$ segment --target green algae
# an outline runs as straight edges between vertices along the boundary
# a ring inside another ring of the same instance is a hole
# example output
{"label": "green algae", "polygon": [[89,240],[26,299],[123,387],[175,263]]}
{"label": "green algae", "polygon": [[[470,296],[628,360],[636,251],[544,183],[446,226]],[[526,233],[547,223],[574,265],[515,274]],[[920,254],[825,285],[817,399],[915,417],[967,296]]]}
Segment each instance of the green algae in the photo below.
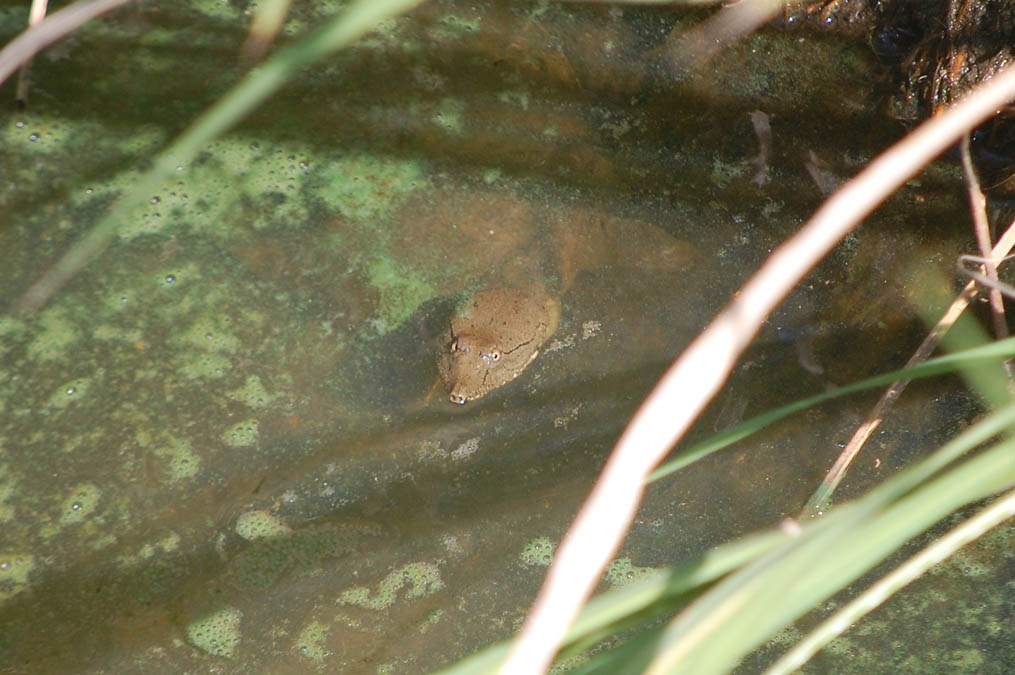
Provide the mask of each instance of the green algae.
{"label": "green algae", "polygon": [[384,258],[376,260],[367,266],[367,274],[372,285],[378,289],[380,296],[376,319],[370,324],[377,334],[383,334],[397,327],[423,303],[434,295],[435,291],[424,276],[389,259]]}
{"label": "green algae", "polygon": [[271,406],[275,397],[265,389],[259,377],[255,375],[251,375],[246,378],[243,386],[229,392],[228,396],[234,400],[239,401],[252,408],[262,410]]}
{"label": "green algae", "polygon": [[444,615],[444,610],[439,608],[429,612],[425,618],[419,623],[418,628],[420,633],[426,633],[438,623]]}
{"label": "green algae", "polygon": [[231,360],[226,356],[213,353],[187,353],[179,357],[180,373],[185,377],[192,380],[209,379],[217,379],[225,377],[231,368]]}
{"label": "green algae", "polygon": [[338,211],[351,220],[367,228],[377,228],[381,221],[391,216],[396,208],[403,203],[414,192],[426,186],[426,181],[421,164],[417,161],[386,159],[364,155],[353,155],[326,162],[320,170],[316,196],[328,206]]}
{"label": "green algae", "polygon": [[520,555],[522,562],[527,565],[534,566],[541,566],[546,567],[552,562],[555,546],[553,542],[547,537],[540,537],[527,543]]}
{"label": "green algae", "polygon": [[173,553],[179,550],[182,538],[177,532],[169,532],[160,539],[142,544],[134,553],[120,556],[117,561],[122,565],[130,567],[135,566],[163,555]]}
{"label": "green algae", "polygon": [[58,304],[43,311],[38,319],[38,328],[34,337],[27,347],[27,353],[30,359],[44,362],[68,359],[70,355],[69,349],[78,342],[81,338],[78,328],[65,309]]}
{"label": "green algae", "polygon": [[153,454],[166,462],[166,469],[172,483],[194,478],[200,472],[202,461],[201,457],[193,448],[189,440],[167,432],[164,438],[164,444],[153,449]]}
{"label": "green algae", "polygon": [[[5,464],[0,464],[0,524],[10,522],[14,517],[14,507],[12,502],[16,495],[17,487],[14,477],[10,475],[9,467]],[[0,439],[0,452],[3,449],[4,445],[2,436]]]}
{"label": "green algae", "polygon": [[301,630],[295,642],[295,649],[300,656],[309,660],[318,668],[323,667],[326,657],[330,656],[331,652],[325,648],[324,644],[330,631],[329,627],[325,624],[316,621],[310,623]]}
{"label": "green algae", "polygon": [[444,587],[438,567],[432,563],[420,562],[408,564],[392,572],[379,582],[373,590],[366,587],[356,587],[345,590],[339,596],[338,604],[349,604],[375,610],[385,610],[396,602],[398,594],[403,588],[408,587],[404,594],[406,599],[413,599],[433,594],[439,591]]}
{"label": "green algae", "polygon": [[214,0],[188,0],[186,4],[191,10],[211,19],[233,20],[244,19],[245,13],[241,6]]}
{"label": "green algae", "polygon": [[102,373],[102,369],[98,369],[94,377],[88,376],[75,378],[59,385],[49,398],[47,403],[47,407],[53,409],[63,409],[73,404],[78,403],[87,397],[96,377],[100,377]]}
{"label": "green algae", "polygon": [[188,640],[193,646],[210,655],[229,658],[233,657],[241,639],[241,624],[243,612],[233,607],[226,607],[212,612],[194,621],[187,626],[186,631]]}
{"label": "green algae", "polygon": [[[135,207],[117,232],[122,240],[130,241],[145,235],[168,234],[187,229],[194,232],[206,232],[224,240],[247,237],[245,224],[258,231],[275,225],[290,226],[306,223],[311,213],[299,198],[299,193],[309,185],[308,157],[312,152],[303,144],[270,143],[263,147],[255,140],[243,137],[227,137],[215,141],[204,155],[191,165],[181,166],[174,176],[151,195],[148,201]],[[127,169],[105,180],[91,183],[87,189],[74,192],[72,204],[81,209],[125,193],[142,176],[138,169]],[[163,140],[154,132],[140,133],[136,138],[125,140],[127,150],[136,145],[136,152],[149,152],[159,146]],[[249,215],[248,219],[238,222],[236,216],[241,212]]]}
{"label": "green algae", "polygon": [[70,495],[65,498],[61,504],[59,511],[60,516],[59,521],[62,525],[70,525],[84,522],[98,507],[103,493],[94,483],[82,483],[72,488]]}
{"label": "green algae", "polygon": [[453,136],[462,136],[465,132],[463,118],[465,107],[463,102],[455,99],[445,98],[440,102],[437,112],[434,113],[432,119],[435,124],[447,133]]}
{"label": "green algae", "polygon": [[286,574],[312,573],[323,559],[342,559],[353,551],[363,537],[373,533],[371,529],[328,525],[314,526],[296,530],[287,531],[288,526],[275,516],[264,512],[254,511],[241,516],[234,529],[246,543],[243,549],[233,555],[228,565],[230,578],[237,587],[250,590],[260,590],[268,588]]}
{"label": "green algae", "polygon": [[92,337],[101,341],[117,341],[136,346],[144,345],[143,335],[139,329],[128,329],[120,326],[109,324],[96,325],[92,332]]}
{"label": "green algae", "polygon": [[630,584],[650,576],[659,570],[651,567],[642,567],[633,565],[630,558],[620,558],[611,562],[604,575],[607,582],[614,586],[622,586]]}
{"label": "green algae", "polygon": [[437,23],[434,29],[439,37],[454,38],[459,38],[468,33],[477,33],[481,28],[481,20],[476,17],[466,17],[459,14],[445,14],[439,18]]}
{"label": "green algae", "polygon": [[[16,341],[20,341],[26,330],[26,324],[24,320],[6,315],[0,314],[0,358],[10,352],[12,344]],[[2,374],[4,371],[0,370],[0,382],[3,382]],[[2,399],[0,399],[0,404],[2,404]]]}
{"label": "green algae", "polygon": [[239,339],[230,330],[231,318],[227,315],[205,315],[198,318],[184,331],[177,338],[182,345],[204,351],[217,352],[225,354],[235,354],[239,345]]}
{"label": "green algae", "polygon": [[36,559],[32,554],[20,552],[0,552],[0,603],[10,599],[27,589],[30,585],[29,576],[36,568]]}
{"label": "green algae", "polygon": [[250,447],[257,443],[259,436],[259,423],[257,419],[251,418],[246,420],[236,423],[224,431],[221,436],[223,442],[232,447]]}
{"label": "green algae", "polygon": [[244,539],[251,540],[266,538],[280,537],[291,533],[291,529],[276,516],[266,511],[260,510],[255,510],[242,513],[237,519],[235,530],[238,535]]}
{"label": "green algae", "polygon": [[530,92],[523,90],[510,90],[497,93],[497,99],[501,102],[512,106],[516,106],[526,111],[528,111],[532,97]]}

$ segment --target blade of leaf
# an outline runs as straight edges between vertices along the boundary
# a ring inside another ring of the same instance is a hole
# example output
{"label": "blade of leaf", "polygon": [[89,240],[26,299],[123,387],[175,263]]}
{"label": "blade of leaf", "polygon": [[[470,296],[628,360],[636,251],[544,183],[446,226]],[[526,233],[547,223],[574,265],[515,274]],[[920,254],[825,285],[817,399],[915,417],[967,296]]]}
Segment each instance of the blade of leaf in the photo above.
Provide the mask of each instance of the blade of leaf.
{"label": "blade of leaf", "polygon": [[994,361],[1015,354],[1015,337],[929,360],[918,365],[865,379],[832,391],[806,398],[756,416],[691,447],[681,453],[678,457],[663,464],[650,475],[649,482],[654,482],[746,437],[791,414],[833,399],[861,391],[886,385],[901,379],[918,379],[955,371],[971,363]]}
{"label": "blade of leaf", "polygon": [[934,456],[885,483],[860,500],[840,508],[808,528],[798,538],[783,545],[718,584],[671,623],[660,642],[660,651],[648,673],[688,673],[701,674],[726,672],[746,654],[776,632],[870,569],[902,544],[963,505],[995,493],[1015,483],[1015,464],[1011,460],[1015,442],[1009,438],[913,490],[922,477],[933,475],[948,458],[965,451],[1002,430],[1010,429],[1015,421],[1015,407],[1009,407],[984,421],[939,450]]}

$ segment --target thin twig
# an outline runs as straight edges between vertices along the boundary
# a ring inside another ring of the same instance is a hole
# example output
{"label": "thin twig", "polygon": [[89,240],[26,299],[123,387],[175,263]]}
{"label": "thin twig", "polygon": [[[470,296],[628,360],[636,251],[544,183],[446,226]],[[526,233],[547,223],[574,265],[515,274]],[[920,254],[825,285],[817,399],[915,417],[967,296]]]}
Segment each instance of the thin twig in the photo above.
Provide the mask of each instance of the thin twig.
{"label": "thin twig", "polygon": [[745,35],[752,33],[769,21],[784,7],[784,0],[741,0],[733,4],[728,5],[694,28],[676,34],[665,49],[671,72],[680,78],[702,67]]}
{"label": "thin twig", "polygon": [[[32,58],[23,63],[19,71],[18,80],[16,88],[15,100],[21,106],[27,105]],[[42,22],[46,15],[48,0],[32,0],[28,23],[30,29]]]}
{"label": "thin twig", "polygon": [[[984,259],[984,273],[994,284],[999,281],[995,262],[991,257],[991,240],[989,223],[986,211],[986,199],[981,189],[978,176],[973,165],[970,150],[970,133],[963,136],[960,146],[961,162],[966,183],[976,241],[981,255]],[[996,286],[989,289],[989,299],[996,339],[1008,338],[1008,332],[1003,299]],[[1012,376],[1011,368],[1006,366],[1009,376]]]}
{"label": "thin twig", "polygon": [[[867,441],[883,420],[887,413],[911,380],[902,380],[893,384],[884,392],[864,423],[858,428],[820,484],[807,502],[799,518],[808,518],[821,513],[827,506],[833,493],[843,478],[850,465]],[[906,368],[925,361],[935,350],[943,337],[977,294],[976,280],[968,282],[907,362]],[[991,253],[994,260],[1006,257],[1015,245],[1015,222],[1013,222],[998,242]]]}
{"label": "thin twig", "polygon": [[885,198],[961,136],[1015,98],[1015,64],[1002,69],[950,109],[924,123],[873,162],[828,199],[796,235],[777,249],[728,305],[672,365],[636,413],[616,445],[597,484],[562,541],[543,586],[500,673],[527,675],[545,672],[565,632],[624,537],[637,511],[647,476],[675,444],[723,384],[736,361],[770,312],[814,265]]}
{"label": "thin twig", "polygon": [[75,30],[87,21],[127,3],[132,0],[80,0],[56,12],[36,26],[28,29],[6,45],[0,52],[0,83],[4,82],[9,76],[23,64],[30,60],[44,48]]}
{"label": "thin twig", "polygon": [[255,12],[248,36],[241,50],[241,62],[249,64],[260,60],[274,41],[282,27],[289,10],[291,0],[268,0],[259,4]]}
{"label": "thin twig", "polygon": [[1004,296],[1015,300],[1015,287],[1000,281],[993,281],[979,271],[968,269],[965,265],[970,262],[976,264],[981,270],[986,260],[990,260],[996,264],[999,264],[1008,260],[1015,256],[1008,256],[1004,258],[998,259],[985,258],[981,256],[965,255],[960,255],[958,261],[957,266],[960,274],[967,276],[975,281],[985,288],[996,290]]}

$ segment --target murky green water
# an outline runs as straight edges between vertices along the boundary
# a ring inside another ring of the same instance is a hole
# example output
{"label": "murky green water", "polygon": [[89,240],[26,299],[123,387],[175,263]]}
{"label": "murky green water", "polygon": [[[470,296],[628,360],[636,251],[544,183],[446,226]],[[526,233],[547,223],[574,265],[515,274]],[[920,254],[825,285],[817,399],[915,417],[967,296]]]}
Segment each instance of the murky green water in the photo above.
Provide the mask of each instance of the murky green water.
{"label": "murky green water", "polygon": [[[849,176],[902,131],[881,117],[862,50],[778,31],[755,36],[692,81],[669,76],[662,46],[683,15],[671,11],[515,3],[489,8],[433,2],[303,75],[139,206],[113,246],[31,319],[0,313],[0,670],[15,672],[423,673],[517,629],[560,537],[627,419],[656,378],[770,250],[822,201],[803,164],[812,150],[839,176]],[[30,108],[0,117],[0,293],[8,304],[90,228],[160,148],[237,79],[246,17],[230,4],[193,3],[170,10],[135,7],[92,27],[37,61]],[[952,270],[943,223],[964,218],[956,171],[946,165],[930,170],[846,242],[775,315],[694,438],[776,404],[899,365],[920,336],[908,284],[917,269]],[[653,487],[628,543],[603,584],[615,585],[796,513],[870,404],[869,398],[809,413]],[[435,353],[457,304],[479,289],[515,282],[533,278],[561,297],[561,328],[518,380],[463,408],[427,395],[437,376]],[[843,490],[847,498],[921,454],[974,413],[974,400],[941,383],[913,389]],[[768,113],[774,135],[767,182],[759,181],[758,145],[747,113]],[[290,31],[297,34],[330,9],[299,6]],[[26,9],[0,9],[0,32],[15,35]],[[986,588],[993,579],[988,548],[982,573],[957,577]],[[985,647],[972,635],[945,659]],[[682,255],[660,259],[660,241],[671,242]],[[955,582],[939,593],[964,597]],[[608,237],[583,247],[589,232]]]}

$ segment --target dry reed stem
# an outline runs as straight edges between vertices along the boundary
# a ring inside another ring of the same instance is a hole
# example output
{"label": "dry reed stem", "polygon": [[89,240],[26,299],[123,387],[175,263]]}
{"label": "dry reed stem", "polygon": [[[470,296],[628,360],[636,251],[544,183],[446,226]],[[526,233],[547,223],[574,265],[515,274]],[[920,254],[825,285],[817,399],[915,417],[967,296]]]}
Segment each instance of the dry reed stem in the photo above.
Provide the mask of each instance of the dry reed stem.
{"label": "dry reed stem", "polygon": [[0,52],[0,83],[4,82],[19,67],[30,60],[44,48],[72,32],[89,20],[130,2],[130,0],[79,0],[53,14],[36,26],[30,28],[6,45]]}
{"label": "dry reed stem", "polygon": [[[27,105],[31,66],[33,58],[29,58],[20,67],[16,89],[15,100],[21,105]],[[33,28],[43,21],[45,17],[49,0],[32,0],[29,16],[29,28]]]}
{"label": "dry reed stem", "polygon": [[[997,266],[992,258],[990,228],[986,211],[986,199],[981,189],[978,176],[973,165],[970,150],[970,134],[966,133],[963,137],[960,147],[961,162],[966,183],[976,241],[981,255],[985,258],[983,268],[984,274],[994,283],[989,289],[989,298],[996,339],[1008,338],[1008,331],[1003,300],[1001,294],[996,287],[998,281]],[[995,257],[1004,257],[1007,253]]]}
{"label": "dry reed stem", "polygon": [[280,31],[288,14],[291,0],[268,0],[258,5],[246,40],[241,49],[240,56],[240,62],[250,64],[259,60],[265,55]]}

